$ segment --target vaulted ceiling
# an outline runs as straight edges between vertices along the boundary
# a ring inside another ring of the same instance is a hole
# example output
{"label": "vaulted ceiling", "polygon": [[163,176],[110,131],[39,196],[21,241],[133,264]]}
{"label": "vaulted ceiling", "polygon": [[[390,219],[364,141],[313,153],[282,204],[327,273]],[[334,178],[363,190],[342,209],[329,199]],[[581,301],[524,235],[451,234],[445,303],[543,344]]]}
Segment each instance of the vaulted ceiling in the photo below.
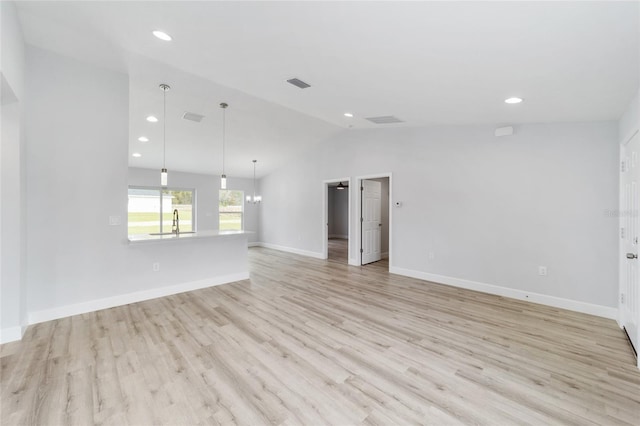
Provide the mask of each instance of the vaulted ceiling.
{"label": "vaulted ceiling", "polygon": [[[639,2],[155,2],[117,2],[113,1],[67,2],[19,2],[17,6],[27,43],[32,45],[130,74],[130,151],[142,153],[142,158],[130,158],[130,165],[155,168],[159,165],[161,128],[143,120],[148,114],[161,114],[162,94],[157,85],[165,81],[173,87],[167,95],[167,149],[175,169],[218,174],[221,163],[221,102],[229,102],[227,117],[228,175],[250,176],[254,157],[259,161],[259,176],[272,171],[298,153],[342,130],[378,127],[612,120],[618,119],[638,88],[640,71]],[[400,118],[404,123],[375,125],[364,118],[390,115]],[[206,115],[201,123],[186,122],[179,117],[186,111]],[[159,28],[174,37],[169,43],[159,40],[150,33]],[[302,90],[285,82],[295,76],[312,86]],[[503,99],[513,96],[525,98],[522,104],[506,105]],[[151,142],[139,143],[138,136],[148,136]]]}

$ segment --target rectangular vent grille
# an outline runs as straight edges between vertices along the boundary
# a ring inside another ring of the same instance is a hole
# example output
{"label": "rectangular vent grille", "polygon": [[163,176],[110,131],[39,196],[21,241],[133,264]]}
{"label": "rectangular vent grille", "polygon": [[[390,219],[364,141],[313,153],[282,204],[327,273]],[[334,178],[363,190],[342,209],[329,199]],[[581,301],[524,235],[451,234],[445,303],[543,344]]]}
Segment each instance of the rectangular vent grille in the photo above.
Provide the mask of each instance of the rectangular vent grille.
{"label": "rectangular vent grille", "polygon": [[376,124],[400,123],[404,122],[404,121],[394,116],[380,116],[378,117],[371,117],[365,118],[368,120]]}
{"label": "rectangular vent grille", "polygon": [[302,89],[310,87],[310,85],[305,82],[300,80],[297,78],[294,78],[287,80],[287,82],[293,85]]}
{"label": "rectangular vent grille", "polygon": [[201,122],[204,117],[203,115],[198,114],[189,112],[185,112],[182,117],[183,119],[192,121],[197,122]]}

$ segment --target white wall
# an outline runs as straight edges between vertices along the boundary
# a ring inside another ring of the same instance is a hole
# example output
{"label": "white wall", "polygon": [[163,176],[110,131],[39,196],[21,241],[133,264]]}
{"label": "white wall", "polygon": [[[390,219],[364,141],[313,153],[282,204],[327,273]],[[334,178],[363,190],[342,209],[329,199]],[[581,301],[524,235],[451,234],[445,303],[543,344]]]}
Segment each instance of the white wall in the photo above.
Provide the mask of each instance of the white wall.
{"label": "white wall", "polygon": [[[440,281],[477,283],[498,286],[494,291],[519,297],[546,297],[544,302],[560,304],[615,317],[617,286],[617,221],[605,212],[617,209],[618,151],[616,122],[537,124],[517,126],[515,136],[494,138],[492,126],[397,128],[349,131],[318,146],[315,150],[260,181],[264,200],[260,228],[262,242],[320,254],[322,250],[321,182],[334,176],[360,176],[393,173],[393,202],[402,200],[403,206],[393,210],[392,236],[393,266],[396,271],[424,276],[441,277]],[[538,266],[547,266],[548,276],[538,276]],[[357,253],[357,240],[351,235],[352,253]],[[337,159],[333,153],[339,146],[341,154]],[[431,251],[436,256],[431,261],[426,254]],[[352,216],[352,233],[357,223]],[[352,212],[356,212],[354,195]],[[286,206],[277,201],[287,199]]]}
{"label": "white wall", "polygon": [[348,207],[348,190],[338,190],[333,187],[328,187],[328,215],[329,219],[328,234],[329,238],[348,238],[348,226],[349,222]]}
{"label": "white wall", "polygon": [[0,121],[1,132],[0,157],[0,309],[0,343],[20,339],[27,323],[26,260],[26,223],[24,219],[26,211],[25,148],[23,124],[24,88],[24,42],[18,18],[13,3],[0,2],[1,34],[0,74],[2,106]]}
{"label": "white wall", "polygon": [[[196,189],[196,209],[197,231],[219,229],[219,215],[218,208],[220,176],[169,171],[169,187],[174,188]],[[135,186],[159,186],[159,170],[136,168],[129,168],[128,184]],[[258,230],[258,218],[260,205],[248,204],[244,202],[244,231],[254,232],[248,236],[250,242],[257,242]],[[227,189],[244,190],[245,196],[253,193],[253,179],[235,178],[231,176],[227,178]]]}
{"label": "white wall", "polygon": [[[35,48],[27,48],[26,110],[28,171],[28,253],[29,265],[27,277],[29,321],[32,323],[178,291],[240,279],[247,276],[246,241],[208,240],[187,240],[142,244],[129,244],[127,238],[128,138],[128,76],[102,69]],[[120,226],[109,226],[109,216],[120,216]],[[153,263],[160,263],[160,271],[153,272]]]}
{"label": "white wall", "polygon": [[621,144],[629,140],[634,133],[640,129],[640,90],[639,90],[620,119],[618,124],[619,134],[619,140]]}
{"label": "white wall", "polygon": [[22,99],[24,88],[24,40],[21,27],[14,4],[8,1],[1,1],[0,6],[1,43],[0,68],[2,74],[10,86],[17,99]]}

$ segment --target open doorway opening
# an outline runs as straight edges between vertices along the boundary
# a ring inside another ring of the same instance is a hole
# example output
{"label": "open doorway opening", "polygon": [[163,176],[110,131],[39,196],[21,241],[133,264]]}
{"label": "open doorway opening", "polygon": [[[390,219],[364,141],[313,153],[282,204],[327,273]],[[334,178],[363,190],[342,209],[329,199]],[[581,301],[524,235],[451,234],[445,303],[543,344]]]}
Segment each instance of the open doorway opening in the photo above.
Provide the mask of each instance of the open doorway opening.
{"label": "open doorway opening", "polygon": [[350,247],[349,243],[350,227],[350,211],[351,191],[350,178],[342,178],[324,182],[324,219],[323,223],[324,231],[323,245],[324,249],[324,258],[333,261],[341,263],[348,264],[350,257]]}
{"label": "open doorway opening", "polygon": [[388,270],[391,256],[391,210],[390,206],[391,194],[391,173],[386,175],[361,177],[357,179],[359,192],[357,219],[358,223],[359,261],[360,265],[377,264]]}

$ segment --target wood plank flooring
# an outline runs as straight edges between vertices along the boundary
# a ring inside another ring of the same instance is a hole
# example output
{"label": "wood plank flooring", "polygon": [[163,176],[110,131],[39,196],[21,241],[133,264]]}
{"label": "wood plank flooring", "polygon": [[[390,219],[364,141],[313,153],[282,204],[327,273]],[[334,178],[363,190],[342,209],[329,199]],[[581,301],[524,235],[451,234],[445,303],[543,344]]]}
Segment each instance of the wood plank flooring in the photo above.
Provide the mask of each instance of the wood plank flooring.
{"label": "wood plank flooring", "polygon": [[340,262],[338,263],[348,264],[348,239],[330,238],[328,240],[328,259],[331,261]]}
{"label": "wood plank flooring", "polygon": [[640,423],[640,375],[623,332],[610,320],[387,274],[385,261],[360,268],[259,248],[250,249],[251,279],[239,282],[35,325],[28,329],[23,341],[1,345],[1,425],[146,425],[229,424],[262,425],[459,424],[608,425]]}

